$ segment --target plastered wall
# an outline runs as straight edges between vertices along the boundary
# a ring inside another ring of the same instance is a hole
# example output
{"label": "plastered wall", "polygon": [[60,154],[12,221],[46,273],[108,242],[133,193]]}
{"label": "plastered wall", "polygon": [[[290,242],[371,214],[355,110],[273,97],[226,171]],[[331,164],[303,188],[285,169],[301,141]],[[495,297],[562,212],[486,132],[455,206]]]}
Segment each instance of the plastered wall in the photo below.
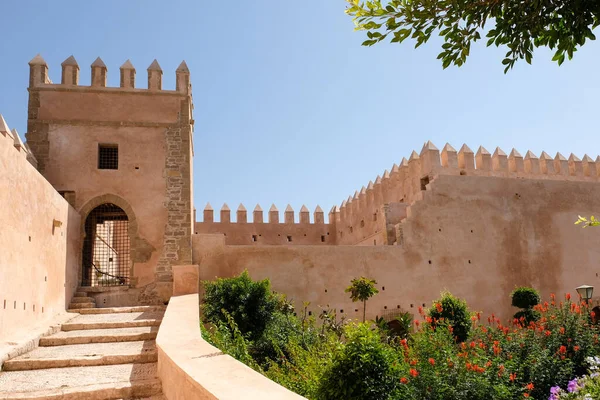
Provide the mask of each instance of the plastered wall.
{"label": "plastered wall", "polygon": [[20,332],[26,332],[34,327],[46,324],[58,313],[64,312],[77,287],[80,255],[80,216],[67,202],[38,172],[27,160],[23,150],[15,148],[13,139],[8,132],[0,132],[0,319],[0,340],[17,337]]}
{"label": "plastered wall", "polygon": [[584,284],[600,286],[600,263],[599,234],[593,230],[584,230],[573,224],[578,214],[589,215],[600,209],[600,185],[594,182],[523,179],[467,175],[440,175],[433,178],[419,200],[406,210],[409,216],[396,226],[398,244],[393,246],[226,246],[222,235],[195,235],[193,258],[200,266],[201,280],[237,275],[246,268],[254,278],[270,278],[275,289],[286,294],[300,307],[303,301],[311,301],[311,313],[319,312],[318,305],[331,305],[351,317],[361,316],[360,305],[351,302],[344,291],[352,278],[363,275],[377,280],[380,293],[367,304],[368,316],[372,317],[400,309],[416,313],[418,306],[431,303],[444,289],[466,299],[473,309],[508,317],[514,312],[510,306],[509,294],[517,284],[535,286],[545,297],[552,293],[575,292],[575,287]]}

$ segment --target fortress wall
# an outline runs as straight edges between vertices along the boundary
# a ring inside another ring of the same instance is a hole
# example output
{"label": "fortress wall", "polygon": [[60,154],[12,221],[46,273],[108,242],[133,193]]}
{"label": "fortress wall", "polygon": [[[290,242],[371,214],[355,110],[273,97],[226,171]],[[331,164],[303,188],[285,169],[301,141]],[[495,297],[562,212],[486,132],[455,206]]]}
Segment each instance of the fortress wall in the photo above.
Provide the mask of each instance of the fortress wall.
{"label": "fortress wall", "polygon": [[17,147],[18,133],[4,131],[0,122],[0,219],[2,226],[0,230],[0,322],[0,342],[12,342],[27,336],[35,327],[45,326],[58,314],[64,312],[77,287],[80,255],[80,216],[67,202],[39,173],[28,161],[26,147]]}
{"label": "fortress wall", "polygon": [[237,275],[246,268],[254,278],[270,278],[275,290],[286,293],[299,309],[303,301],[310,301],[312,313],[319,312],[318,305],[327,305],[344,310],[344,315],[359,318],[361,306],[351,302],[344,291],[352,278],[363,275],[377,280],[380,293],[369,302],[367,307],[369,318],[402,309],[415,313],[419,305],[428,304],[445,289],[467,300],[472,309],[495,313],[505,319],[515,312],[510,305],[509,295],[516,285],[531,285],[540,290],[543,296],[568,292],[575,294],[574,288],[582,284],[600,286],[598,233],[592,229],[584,230],[573,224],[578,214],[589,215],[600,209],[600,185],[590,182],[499,178],[495,177],[438,175],[427,187],[422,200],[411,205],[408,218],[397,224],[403,238],[398,246],[227,246],[223,237],[215,235],[194,235],[193,261],[200,265],[201,280]]}
{"label": "fortress wall", "polygon": [[[558,152],[554,158],[543,151],[539,156],[528,150],[524,157],[514,149],[508,155],[498,147],[492,154],[481,146],[475,153],[465,144],[457,151],[447,143],[441,151],[431,142],[426,142],[419,154],[414,150],[407,161],[404,157],[399,166],[394,164],[390,172],[386,171],[373,182],[369,182],[368,186],[342,202],[339,209],[339,220],[337,228],[338,243],[343,245],[362,244],[368,238],[377,234],[382,228],[381,224],[369,223],[374,213],[386,204],[400,202],[409,205],[421,199],[426,185],[438,175],[458,175],[483,176],[546,180],[598,182],[600,174],[600,157],[594,159],[585,154],[581,159],[572,154],[567,158]],[[356,226],[363,227],[357,231]]]}

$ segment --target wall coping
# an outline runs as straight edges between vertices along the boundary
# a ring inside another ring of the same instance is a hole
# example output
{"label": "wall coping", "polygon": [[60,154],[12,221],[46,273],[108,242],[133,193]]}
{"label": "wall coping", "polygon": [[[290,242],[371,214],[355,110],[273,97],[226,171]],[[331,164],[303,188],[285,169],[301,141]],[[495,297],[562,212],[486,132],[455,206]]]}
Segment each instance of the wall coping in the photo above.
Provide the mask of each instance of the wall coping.
{"label": "wall coping", "polygon": [[[195,293],[171,297],[156,339],[158,354],[158,375],[162,382],[163,394],[169,400],[183,400],[208,399],[235,400],[239,399],[254,400],[264,399],[299,400],[304,398],[290,391],[212,346],[201,337],[200,325],[199,294]],[[182,272],[190,273],[190,265],[183,268],[173,267],[174,281],[182,281],[176,277]],[[179,291],[175,282],[174,293]]]}

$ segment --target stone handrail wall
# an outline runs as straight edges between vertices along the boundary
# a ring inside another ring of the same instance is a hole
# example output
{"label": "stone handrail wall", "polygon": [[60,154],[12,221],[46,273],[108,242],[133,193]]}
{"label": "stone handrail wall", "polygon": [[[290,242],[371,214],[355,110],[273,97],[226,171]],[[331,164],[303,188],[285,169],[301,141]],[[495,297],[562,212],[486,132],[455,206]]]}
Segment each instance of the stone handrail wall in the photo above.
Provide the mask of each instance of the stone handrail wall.
{"label": "stone handrail wall", "polygon": [[201,337],[199,305],[199,266],[173,266],[174,277],[173,294],[160,327],[156,341],[158,352],[158,375],[162,382],[163,393],[167,400],[196,400],[205,399],[236,400],[240,399],[255,400],[271,399],[286,400],[299,400],[304,398],[277,384],[249,367],[227,355],[208,343]]}

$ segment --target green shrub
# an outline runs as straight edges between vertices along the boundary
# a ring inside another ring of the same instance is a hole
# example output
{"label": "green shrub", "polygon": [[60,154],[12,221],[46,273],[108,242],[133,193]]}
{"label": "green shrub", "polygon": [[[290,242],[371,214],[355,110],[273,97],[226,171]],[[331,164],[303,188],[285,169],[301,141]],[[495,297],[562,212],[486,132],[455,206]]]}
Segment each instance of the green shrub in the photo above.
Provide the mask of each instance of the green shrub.
{"label": "green shrub", "polygon": [[391,347],[381,342],[379,334],[370,328],[368,324],[363,323],[356,325],[347,325],[345,330],[346,342],[336,353],[330,366],[324,373],[321,379],[317,395],[317,399],[328,400],[382,400],[391,399],[399,383],[398,373],[395,366],[397,361],[394,352]]}
{"label": "green shrub", "polygon": [[267,325],[261,336],[255,339],[249,346],[249,352],[255,361],[265,368],[268,368],[269,360],[277,361],[284,357],[289,357],[288,343],[292,340],[296,340],[302,336],[301,327],[298,320],[291,315],[286,315],[280,312],[275,312],[272,318]]}
{"label": "green shrub", "polygon": [[521,318],[525,319],[522,322],[526,325],[533,321],[537,321],[540,319],[541,315],[538,311],[531,309],[524,309],[514,314],[514,318],[521,322]]}
{"label": "green shrub", "polygon": [[446,324],[452,327],[453,334],[458,342],[464,342],[468,337],[471,326],[471,316],[465,301],[455,297],[451,294],[447,292],[444,292],[439,300],[435,301],[433,305],[428,312],[428,316],[432,319],[431,324],[435,327],[438,323],[443,321]]}
{"label": "green shrub", "polygon": [[527,309],[532,308],[540,302],[540,298],[539,294],[535,289],[528,287],[518,287],[511,293],[512,305],[518,308]]}
{"label": "green shrub", "polygon": [[213,324],[228,323],[228,319],[222,310],[229,314],[242,334],[252,340],[260,338],[269,323],[274,317],[275,311],[281,309],[283,303],[280,297],[272,293],[269,280],[253,281],[245,270],[239,277],[229,278],[220,278],[213,282],[208,281],[204,282],[205,292],[202,308],[204,320]]}

